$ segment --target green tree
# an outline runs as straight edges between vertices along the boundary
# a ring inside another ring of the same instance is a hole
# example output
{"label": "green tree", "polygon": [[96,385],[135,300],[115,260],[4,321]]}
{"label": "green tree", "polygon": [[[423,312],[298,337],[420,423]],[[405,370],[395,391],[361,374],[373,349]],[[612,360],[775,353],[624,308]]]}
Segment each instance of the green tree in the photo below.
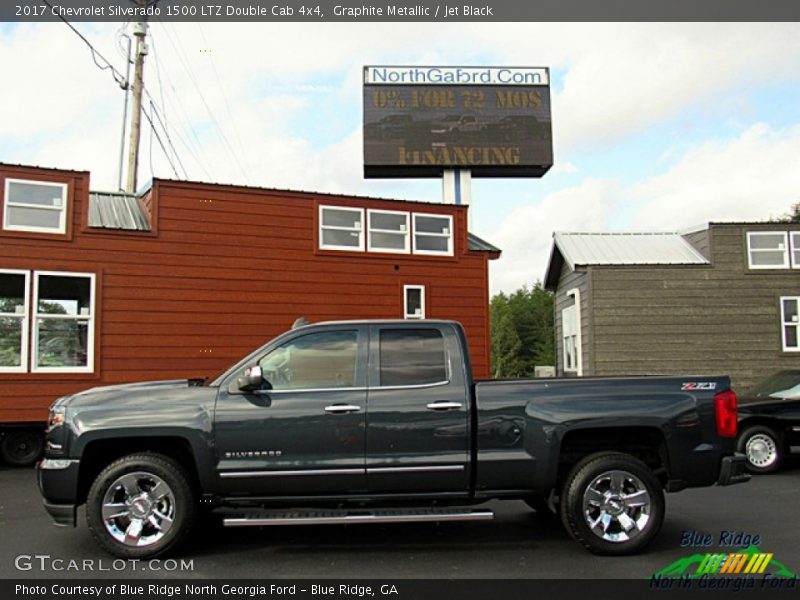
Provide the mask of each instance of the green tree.
{"label": "green tree", "polygon": [[492,376],[496,378],[509,378],[520,377],[523,371],[520,356],[522,344],[514,324],[513,316],[508,303],[508,298],[502,293],[493,297],[490,306]]}
{"label": "green tree", "polygon": [[501,293],[492,298],[490,308],[493,373],[495,377],[533,376],[535,365],[553,365],[555,356],[554,343],[554,301],[553,294],[544,289],[539,281],[533,288],[524,287],[517,290],[509,296]]}
{"label": "green tree", "polygon": [[771,222],[788,223],[800,223],[800,202],[795,202],[790,208],[789,212],[782,216],[777,218],[773,218]]}

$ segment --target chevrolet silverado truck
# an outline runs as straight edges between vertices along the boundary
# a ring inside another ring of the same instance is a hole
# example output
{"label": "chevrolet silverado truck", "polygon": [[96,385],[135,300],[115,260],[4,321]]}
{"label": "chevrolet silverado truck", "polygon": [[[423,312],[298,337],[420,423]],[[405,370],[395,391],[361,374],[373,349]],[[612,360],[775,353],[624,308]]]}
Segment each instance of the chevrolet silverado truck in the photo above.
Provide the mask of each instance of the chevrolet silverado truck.
{"label": "chevrolet silverado truck", "polygon": [[481,505],[496,499],[523,500],[538,510],[557,512],[570,535],[591,552],[615,555],[640,551],[657,535],[665,515],[664,491],[747,481],[744,455],[736,454],[737,402],[727,377],[648,377],[473,381],[464,332],[456,322],[424,320],[332,322],[300,326],[267,343],[211,382],[195,379],[99,387],[57,400],[51,408],[45,457],[38,465],[38,480],[45,507],[58,525],[76,526],[78,505],[85,504],[86,522],[98,544],[114,556],[133,558],[160,556],[176,549],[200,516],[221,515],[225,526],[260,526],[474,520],[493,519],[493,511]]}

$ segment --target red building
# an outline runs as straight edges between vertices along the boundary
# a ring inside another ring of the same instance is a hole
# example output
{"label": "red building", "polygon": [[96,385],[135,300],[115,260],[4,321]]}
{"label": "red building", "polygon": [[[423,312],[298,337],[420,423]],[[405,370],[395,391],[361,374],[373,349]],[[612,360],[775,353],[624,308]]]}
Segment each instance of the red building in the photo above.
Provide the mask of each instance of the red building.
{"label": "red building", "polygon": [[142,197],[89,192],[89,173],[0,164],[0,425],[6,425],[2,449],[23,454],[33,442],[31,437],[20,447],[21,424],[42,424],[52,401],[61,395],[100,385],[140,380],[214,376],[256,347],[285,330],[301,315],[310,321],[356,318],[444,318],[462,321],[468,334],[475,377],[489,376],[488,261],[499,257],[500,250],[467,233],[467,207],[459,206],[155,179]]}

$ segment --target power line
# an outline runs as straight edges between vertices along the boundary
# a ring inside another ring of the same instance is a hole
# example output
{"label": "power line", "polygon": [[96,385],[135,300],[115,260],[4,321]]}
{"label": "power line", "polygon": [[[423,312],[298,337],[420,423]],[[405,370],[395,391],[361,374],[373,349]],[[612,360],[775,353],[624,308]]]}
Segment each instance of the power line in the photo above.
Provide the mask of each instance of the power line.
{"label": "power line", "polygon": [[[189,118],[184,109],[183,104],[167,72],[165,72],[164,77],[168,84],[167,91],[172,93],[176,101],[177,110],[172,114],[178,114],[181,128],[190,133],[186,139],[180,132],[180,128],[172,128],[177,137],[209,180],[213,179],[209,169],[201,156],[202,152],[202,145]],[[149,90],[145,87],[145,92],[150,100],[154,105],[156,118],[161,124],[167,138],[168,143],[173,150],[176,158],[180,161],[177,150],[169,133],[169,123],[166,115],[167,99],[164,95],[165,87],[161,77],[159,53],[153,44],[153,54],[156,61],[160,93],[162,100],[161,104],[163,108],[159,111],[158,106]],[[181,162],[184,172],[188,178],[188,172]],[[155,37],[151,29],[151,41]],[[196,144],[197,151],[192,147]],[[195,144],[189,143],[193,140]]]}
{"label": "power line", "polygon": [[208,56],[216,81],[224,102],[233,130],[236,141],[238,145],[238,149],[247,167],[247,153],[242,142],[236,120],[225,92],[225,88],[222,84],[212,53],[201,24],[198,21],[197,26],[204,45],[208,50]]}
{"label": "power line", "polygon": [[175,51],[176,55],[183,65],[199,96],[218,132],[225,148],[230,157],[238,167],[246,183],[250,183],[246,171],[233,149],[224,131],[209,105],[195,77],[191,67],[183,56],[184,52],[179,48],[181,39],[177,38],[177,44],[173,41],[172,36],[164,23],[164,30],[167,35],[167,39]]}
{"label": "power line", "polygon": [[[42,0],[51,8],[51,12],[57,16],[63,22],[84,42],[91,52],[92,58],[96,66],[102,70],[110,70],[115,81],[123,90],[127,90],[128,82],[126,79],[87,39],[83,34],[79,31],[57,11],[55,9],[49,0]],[[98,59],[99,58],[106,64],[99,64]]]}
{"label": "power line", "polygon": [[150,93],[146,89],[145,92],[149,99],[151,110],[151,117],[153,114],[164,132],[168,144],[171,149],[174,156],[184,174],[184,179],[188,179],[188,173],[171,139],[165,120],[157,109],[157,106]]}
{"label": "power line", "polygon": [[[151,116],[144,109],[142,113],[150,124],[151,128],[151,136],[154,135],[166,158],[172,168],[177,179],[181,179],[181,178],[162,141],[156,130]],[[150,152],[151,168],[151,176],[152,174],[152,151]],[[151,111],[152,109],[152,100],[151,102]]]}

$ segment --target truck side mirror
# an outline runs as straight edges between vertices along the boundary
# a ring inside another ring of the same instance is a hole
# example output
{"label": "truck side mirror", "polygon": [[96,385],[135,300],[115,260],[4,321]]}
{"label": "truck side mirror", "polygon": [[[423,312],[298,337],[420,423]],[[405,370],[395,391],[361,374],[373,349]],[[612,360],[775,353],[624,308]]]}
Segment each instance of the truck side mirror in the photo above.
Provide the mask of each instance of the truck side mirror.
{"label": "truck side mirror", "polygon": [[246,369],[244,375],[237,380],[238,390],[247,392],[256,390],[261,388],[264,382],[264,380],[261,367],[256,365]]}

